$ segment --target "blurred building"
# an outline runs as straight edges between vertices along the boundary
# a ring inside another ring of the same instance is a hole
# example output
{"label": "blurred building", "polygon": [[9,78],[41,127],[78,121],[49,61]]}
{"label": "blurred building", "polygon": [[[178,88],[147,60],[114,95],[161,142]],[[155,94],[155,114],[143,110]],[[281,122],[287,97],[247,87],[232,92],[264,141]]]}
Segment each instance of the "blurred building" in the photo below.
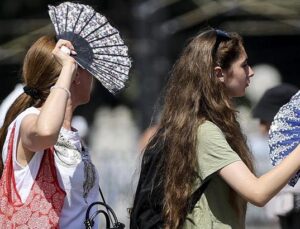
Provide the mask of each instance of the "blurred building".
{"label": "blurred building", "polygon": [[[236,31],[243,35],[248,52],[250,64],[268,63],[277,67],[283,77],[283,81],[293,83],[299,86],[298,73],[294,69],[294,65],[298,63],[300,59],[299,54],[300,48],[298,44],[300,36],[300,2],[295,0],[280,1],[274,0],[175,0],[88,0],[80,2],[91,5],[108,17],[111,23],[119,29],[124,39],[129,46],[133,62],[133,68],[131,72],[131,80],[127,89],[117,97],[111,96],[98,82],[95,87],[91,104],[80,109],[77,113],[86,115],[90,124],[93,119],[93,112],[98,106],[105,105],[115,106],[121,104],[127,105],[135,111],[139,126],[144,130],[149,124],[154,105],[157,101],[171,67],[185,43],[186,39],[192,36],[205,27],[210,26],[232,31]],[[62,1],[36,0],[1,0],[0,5],[0,65],[1,83],[0,101],[13,89],[20,77],[20,66],[26,50],[35,39],[43,34],[50,34],[54,32],[47,13],[47,4],[59,4]]]}

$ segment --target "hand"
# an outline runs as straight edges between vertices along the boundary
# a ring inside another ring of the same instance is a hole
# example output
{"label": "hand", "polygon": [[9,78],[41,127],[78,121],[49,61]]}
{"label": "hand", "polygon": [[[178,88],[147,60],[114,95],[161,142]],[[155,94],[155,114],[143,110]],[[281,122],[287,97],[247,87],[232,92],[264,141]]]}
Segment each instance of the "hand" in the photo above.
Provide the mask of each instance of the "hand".
{"label": "hand", "polygon": [[67,65],[75,65],[75,68],[77,68],[77,64],[74,58],[71,56],[69,55],[75,55],[77,54],[74,49],[73,45],[69,41],[61,39],[56,43],[56,45],[54,49],[53,49],[52,53],[54,57],[63,67]]}

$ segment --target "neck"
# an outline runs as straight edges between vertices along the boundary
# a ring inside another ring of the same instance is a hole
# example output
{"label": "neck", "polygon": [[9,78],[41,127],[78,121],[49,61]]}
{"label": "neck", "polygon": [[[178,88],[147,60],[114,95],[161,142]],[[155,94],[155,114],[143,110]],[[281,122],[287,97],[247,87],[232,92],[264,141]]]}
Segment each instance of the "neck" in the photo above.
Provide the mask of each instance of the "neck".
{"label": "neck", "polygon": [[68,104],[66,108],[65,115],[63,123],[63,127],[66,129],[71,130],[72,128],[71,124],[73,115],[73,112],[75,109],[72,105],[71,101],[69,100]]}

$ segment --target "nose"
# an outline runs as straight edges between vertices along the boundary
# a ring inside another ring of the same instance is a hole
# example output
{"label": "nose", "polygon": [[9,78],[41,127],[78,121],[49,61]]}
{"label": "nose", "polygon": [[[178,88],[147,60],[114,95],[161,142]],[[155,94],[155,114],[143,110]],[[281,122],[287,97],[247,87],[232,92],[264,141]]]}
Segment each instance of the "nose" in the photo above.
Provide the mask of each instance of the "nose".
{"label": "nose", "polygon": [[249,75],[248,73],[249,77],[253,77],[254,76],[254,72],[252,68],[251,67],[250,65],[249,68]]}

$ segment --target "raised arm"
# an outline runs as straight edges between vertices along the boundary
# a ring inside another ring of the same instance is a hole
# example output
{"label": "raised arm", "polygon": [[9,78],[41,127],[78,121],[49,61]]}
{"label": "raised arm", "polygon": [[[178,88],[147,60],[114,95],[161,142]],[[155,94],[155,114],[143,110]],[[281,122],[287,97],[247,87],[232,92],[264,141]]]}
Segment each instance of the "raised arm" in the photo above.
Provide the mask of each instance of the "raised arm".
{"label": "raised arm", "polygon": [[69,90],[75,74],[76,73],[77,65],[73,57],[61,51],[61,47],[65,46],[74,51],[74,49],[71,43],[65,40],[59,40],[52,52],[53,57],[62,65],[62,69],[55,85],[50,91],[50,93],[45,102],[42,106],[39,115],[28,115],[22,120],[20,131],[21,141],[24,151],[36,152],[52,146],[56,143],[60,129],[63,123],[70,95]]}
{"label": "raised arm", "polygon": [[297,146],[294,151],[287,156],[281,163],[265,174],[258,178],[254,175],[242,161],[235,162],[223,168],[219,171],[219,175],[239,194],[246,200],[253,204],[257,206],[263,206],[275,195],[287,184],[289,180],[300,168],[300,146]]}

